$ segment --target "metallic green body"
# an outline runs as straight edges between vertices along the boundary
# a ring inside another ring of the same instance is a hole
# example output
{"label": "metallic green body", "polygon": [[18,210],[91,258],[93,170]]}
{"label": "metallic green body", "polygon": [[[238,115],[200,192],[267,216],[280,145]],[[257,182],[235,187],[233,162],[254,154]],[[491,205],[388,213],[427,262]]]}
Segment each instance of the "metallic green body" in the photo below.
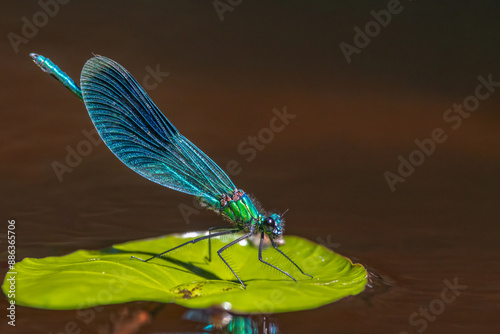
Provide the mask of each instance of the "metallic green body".
{"label": "metallic green body", "polygon": [[245,193],[239,200],[230,200],[225,203],[225,205],[222,205],[221,200],[213,197],[198,197],[199,201],[208,208],[218,213],[227,218],[239,226],[246,227],[250,225],[256,225],[262,220],[263,216],[257,209],[252,201]]}

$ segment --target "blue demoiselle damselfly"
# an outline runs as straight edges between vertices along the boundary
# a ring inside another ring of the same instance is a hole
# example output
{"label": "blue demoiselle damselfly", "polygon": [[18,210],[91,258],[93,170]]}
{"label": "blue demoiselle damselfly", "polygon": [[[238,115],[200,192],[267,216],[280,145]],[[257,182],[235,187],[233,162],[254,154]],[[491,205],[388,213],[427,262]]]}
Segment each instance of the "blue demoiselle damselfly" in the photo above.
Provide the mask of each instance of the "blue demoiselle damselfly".
{"label": "blue demoiselle damselfly", "polygon": [[183,136],[155,105],[144,90],[126,69],[111,59],[97,55],[86,61],[81,74],[81,89],[73,80],[46,57],[31,52],[32,60],[45,72],[53,76],[84,102],[93,123],[105,144],[125,165],[149,180],[178,191],[196,196],[200,204],[232,221],[233,227],[212,228],[207,235],[196,238],[147,259],[134,258],[147,262],[186,245],[209,239],[209,259],[211,259],[211,238],[241,232],[245,233],[220,249],[216,252],[245,289],[245,284],[222,256],[223,251],[255,234],[260,234],[260,239],[258,256],[260,261],[296,281],[294,277],[287,272],[265,261],[262,257],[263,242],[266,234],[275,249],[295,266],[302,274],[312,277],[304,272],[297,264],[278,248],[275,240],[283,235],[284,223],[282,215],[259,211],[249,196],[243,190],[237,189],[224,171],[196,146]]}

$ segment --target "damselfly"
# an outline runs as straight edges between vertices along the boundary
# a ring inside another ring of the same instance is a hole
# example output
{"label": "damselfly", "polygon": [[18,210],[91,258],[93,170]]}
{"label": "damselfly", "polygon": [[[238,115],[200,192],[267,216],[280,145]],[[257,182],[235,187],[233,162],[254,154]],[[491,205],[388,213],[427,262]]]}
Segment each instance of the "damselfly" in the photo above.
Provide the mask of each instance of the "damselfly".
{"label": "damselfly", "polygon": [[84,102],[93,123],[102,139],[109,148],[125,165],[149,180],[178,191],[196,196],[200,203],[231,221],[234,227],[210,228],[208,235],[198,237],[147,259],[134,258],[147,262],[186,245],[209,239],[209,258],[211,253],[210,238],[241,232],[245,233],[217,251],[218,255],[244,288],[244,283],[221,254],[230,247],[255,234],[260,234],[258,257],[261,262],[272,267],[295,281],[294,276],[262,259],[263,242],[267,234],[273,248],[293,264],[302,274],[312,277],[304,272],[297,264],[278,248],[275,240],[283,235],[284,223],[282,215],[259,211],[248,195],[243,190],[237,189],[224,171],[197,147],[181,134],[156,106],[144,90],[126,69],[111,59],[97,55],[87,61],[83,68],[80,79],[81,89],[73,80],[46,57],[33,53],[29,55],[41,69],[58,80],[80,99]]}

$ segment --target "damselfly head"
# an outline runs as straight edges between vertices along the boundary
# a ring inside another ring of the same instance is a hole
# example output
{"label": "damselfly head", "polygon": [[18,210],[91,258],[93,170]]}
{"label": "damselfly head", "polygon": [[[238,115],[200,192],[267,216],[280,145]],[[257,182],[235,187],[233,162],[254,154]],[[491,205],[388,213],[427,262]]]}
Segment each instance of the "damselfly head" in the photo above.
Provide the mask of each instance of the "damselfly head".
{"label": "damselfly head", "polygon": [[264,231],[270,238],[275,239],[281,236],[284,230],[284,223],[281,218],[278,214],[272,214],[268,216],[263,218],[261,222],[261,225]]}

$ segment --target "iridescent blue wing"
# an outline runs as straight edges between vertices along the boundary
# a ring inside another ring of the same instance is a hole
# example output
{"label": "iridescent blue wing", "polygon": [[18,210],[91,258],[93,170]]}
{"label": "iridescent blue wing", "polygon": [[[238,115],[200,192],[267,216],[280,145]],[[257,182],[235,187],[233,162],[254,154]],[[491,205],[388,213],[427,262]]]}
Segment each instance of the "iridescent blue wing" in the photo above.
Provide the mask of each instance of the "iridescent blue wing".
{"label": "iridescent blue wing", "polygon": [[81,76],[81,88],[85,104],[93,123],[104,142],[123,163],[139,174],[152,181],[175,190],[198,196],[210,195],[216,198],[220,195],[232,192],[236,187],[221,168],[186,138],[180,134],[177,130],[155,105],[143,89],[126,69],[111,59],[99,55],[87,61],[83,68]]}

